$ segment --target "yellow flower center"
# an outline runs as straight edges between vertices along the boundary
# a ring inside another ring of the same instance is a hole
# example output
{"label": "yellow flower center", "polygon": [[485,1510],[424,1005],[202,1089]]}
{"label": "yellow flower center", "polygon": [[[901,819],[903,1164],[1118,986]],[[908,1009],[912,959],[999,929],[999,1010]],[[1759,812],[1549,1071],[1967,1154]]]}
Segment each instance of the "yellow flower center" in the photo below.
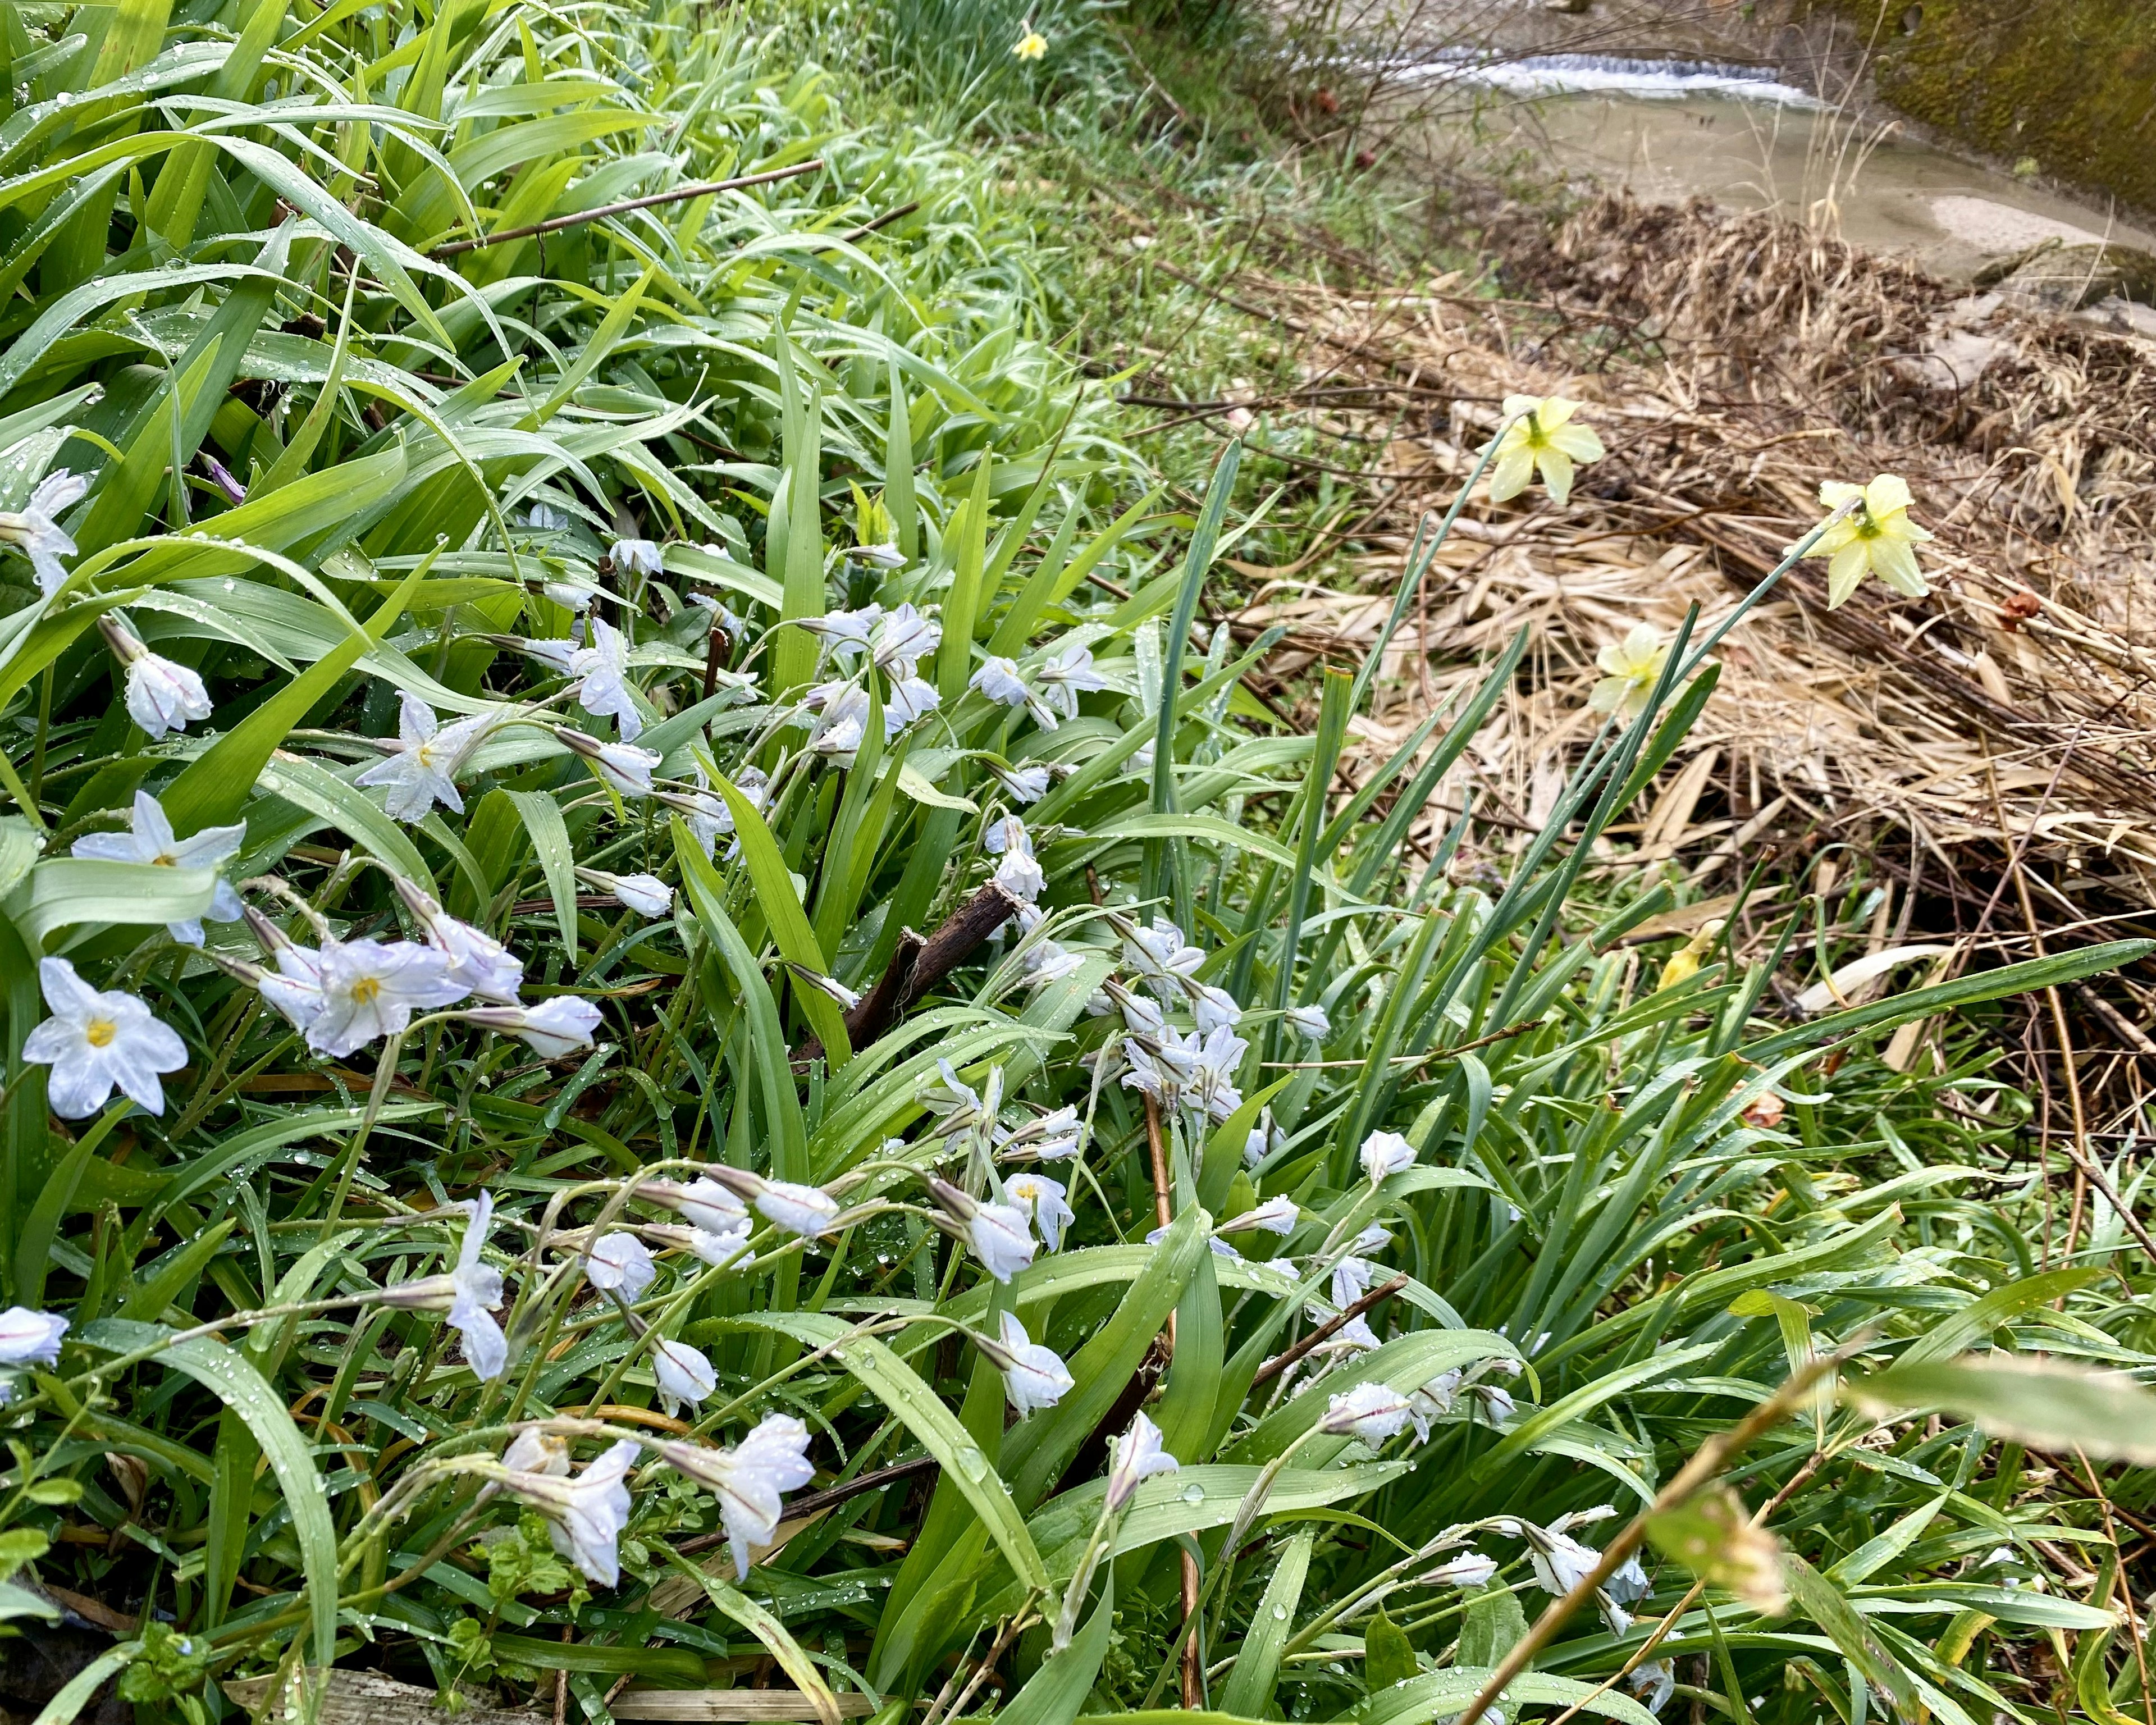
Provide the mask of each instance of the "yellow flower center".
{"label": "yellow flower center", "polygon": [[362,1006],[371,1006],[378,998],[382,991],[379,979],[371,977],[363,977],[354,983],[351,992],[356,1004]]}
{"label": "yellow flower center", "polygon": [[102,1049],[110,1046],[116,1038],[117,1026],[114,1021],[101,1018],[90,1019],[85,1028],[85,1039],[92,1048]]}
{"label": "yellow flower center", "polygon": [[152,866],[177,866],[176,859],[169,855],[161,855],[151,860]]}

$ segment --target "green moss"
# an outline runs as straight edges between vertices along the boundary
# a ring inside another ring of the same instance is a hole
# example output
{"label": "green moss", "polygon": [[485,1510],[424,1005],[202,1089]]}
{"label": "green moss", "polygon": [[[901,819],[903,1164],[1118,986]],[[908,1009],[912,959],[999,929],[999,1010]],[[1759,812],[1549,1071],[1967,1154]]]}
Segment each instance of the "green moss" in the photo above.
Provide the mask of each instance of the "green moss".
{"label": "green moss", "polygon": [[1875,74],[1881,96],[1914,117],[1976,146],[2149,210],[2156,210],[2156,5],[2143,0],[1828,0],[1834,8],[1868,30],[1877,25]]}

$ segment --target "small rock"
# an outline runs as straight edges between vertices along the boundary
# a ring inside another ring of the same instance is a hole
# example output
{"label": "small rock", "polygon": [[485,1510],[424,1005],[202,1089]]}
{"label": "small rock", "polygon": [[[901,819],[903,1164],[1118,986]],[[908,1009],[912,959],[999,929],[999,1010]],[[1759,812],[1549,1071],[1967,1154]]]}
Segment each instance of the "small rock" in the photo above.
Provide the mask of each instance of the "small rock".
{"label": "small rock", "polygon": [[2051,241],[2021,257],[2006,261],[2008,269],[1989,281],[1990,270],[1978,277],[1979,286],[1994,286],[2008,303],[2034,310],[2061,313],[2078,311],[2112,298],[2143,305],[2156,305],[2156,254],[2120,245],[2107,244],[2067,244]]}
{"label": "small rock", "polygon": [[1919,353],[1898,357],[1892,362],[1895,372],[1905,380],[1931,391],[1953,394],[1969,388],[2000,358],[2012,352],[2011,338],[1998,321],[2004,303],[1999,292],[1973,295],[1950,305],[1926,330]]}
{"label": "small rock", "polygon": [[2156,340],[2156,307],[2112,295],[2097,300],[2078,313],[2079,317],[2096,323],[2112,333],[2138,337],[2145,341]]}

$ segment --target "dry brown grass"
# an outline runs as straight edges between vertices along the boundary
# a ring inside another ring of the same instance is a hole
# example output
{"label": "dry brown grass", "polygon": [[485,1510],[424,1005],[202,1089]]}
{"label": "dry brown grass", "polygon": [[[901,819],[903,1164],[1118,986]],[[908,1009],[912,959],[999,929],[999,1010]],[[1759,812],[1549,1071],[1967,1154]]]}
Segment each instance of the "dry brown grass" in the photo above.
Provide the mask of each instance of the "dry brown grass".
{"label": "dry brown grass", "polygon": [[[1515,696],[1442,788],[1428,819],[1433,832],[1469,788],[1510,824],[1538,826],[1595,717],[1585,707],[1597,652],[1640,621],[1671,632],[1695,603],[1705,628],[1726,614],[1817,516],[1820,481],[1902,474],[1938,538],[1926,561],[1935,593],[1911,602],[1874,588],[1829,613],[1820,564],[1805,565],[1725,644],[1721,688],[1645,820],[1620,836],[1645,857],[1672,859],[1705,891],[1727,891],[1768,845],[1826,861],[1844,845],[1901,887],[1873,945],[1917,929],[1962,937],[1962,959],[2142,930],[2156,892],[2156,347],[2082,322],[2020,314],[1772,218],[1635,206],[1613,198],[1584,208],[1554,234],[1526,215],[1492,223],[1505,295],[1457,276],[1384,290],[1317,285],[1290,248],[1209,289],[1296,347],[1314,395],[1261,407],[1379,447],[1356,554],[1280,570],[1240,566],[1255,588],[1237,626],[1291,625],[1275,670],[1359,656],[1380,627],[1418,519],[1447,502],[1512,391],[1584,399],[1611,449],[1562,512],[1532,492],[1512,506],[1473,505],[1430,572],[1363,732],[1363,772],[1478,676],[1477,661],[1526,626],[1533,643]],[[2156,1051],[2129,1023],[2143,998],[2131,980],[2097,1013],[2107,1040]],[[1326,272],[1353,276],[1336,250]]]}

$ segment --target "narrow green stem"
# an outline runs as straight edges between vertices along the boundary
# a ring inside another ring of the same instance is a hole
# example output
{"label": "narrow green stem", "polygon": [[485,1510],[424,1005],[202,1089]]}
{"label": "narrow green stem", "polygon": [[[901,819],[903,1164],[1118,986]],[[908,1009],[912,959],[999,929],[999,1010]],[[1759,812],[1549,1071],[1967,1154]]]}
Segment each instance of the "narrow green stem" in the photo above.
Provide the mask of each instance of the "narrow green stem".
{"label": "narrow green stem", "polygon": [[317,1245],[326,1241],[335,1229],[346,1199],[364,1147],[385,1101],[401,1051],[403,1032],[389,1034],[380,1055],[363,1117],[341,1159],[333,1195],[317,1235]]}
{"label": "narrow green stem", "polygon": [[1789,547],[1781,561],[1684,660],[1671,687],[1679,687],[1728,633],[1778,585],[1783,576],[1808,553],[1829,529],[1848,516],[1858,505],[1859,500],[1851,500],[1838,506],[1797,542]]}

